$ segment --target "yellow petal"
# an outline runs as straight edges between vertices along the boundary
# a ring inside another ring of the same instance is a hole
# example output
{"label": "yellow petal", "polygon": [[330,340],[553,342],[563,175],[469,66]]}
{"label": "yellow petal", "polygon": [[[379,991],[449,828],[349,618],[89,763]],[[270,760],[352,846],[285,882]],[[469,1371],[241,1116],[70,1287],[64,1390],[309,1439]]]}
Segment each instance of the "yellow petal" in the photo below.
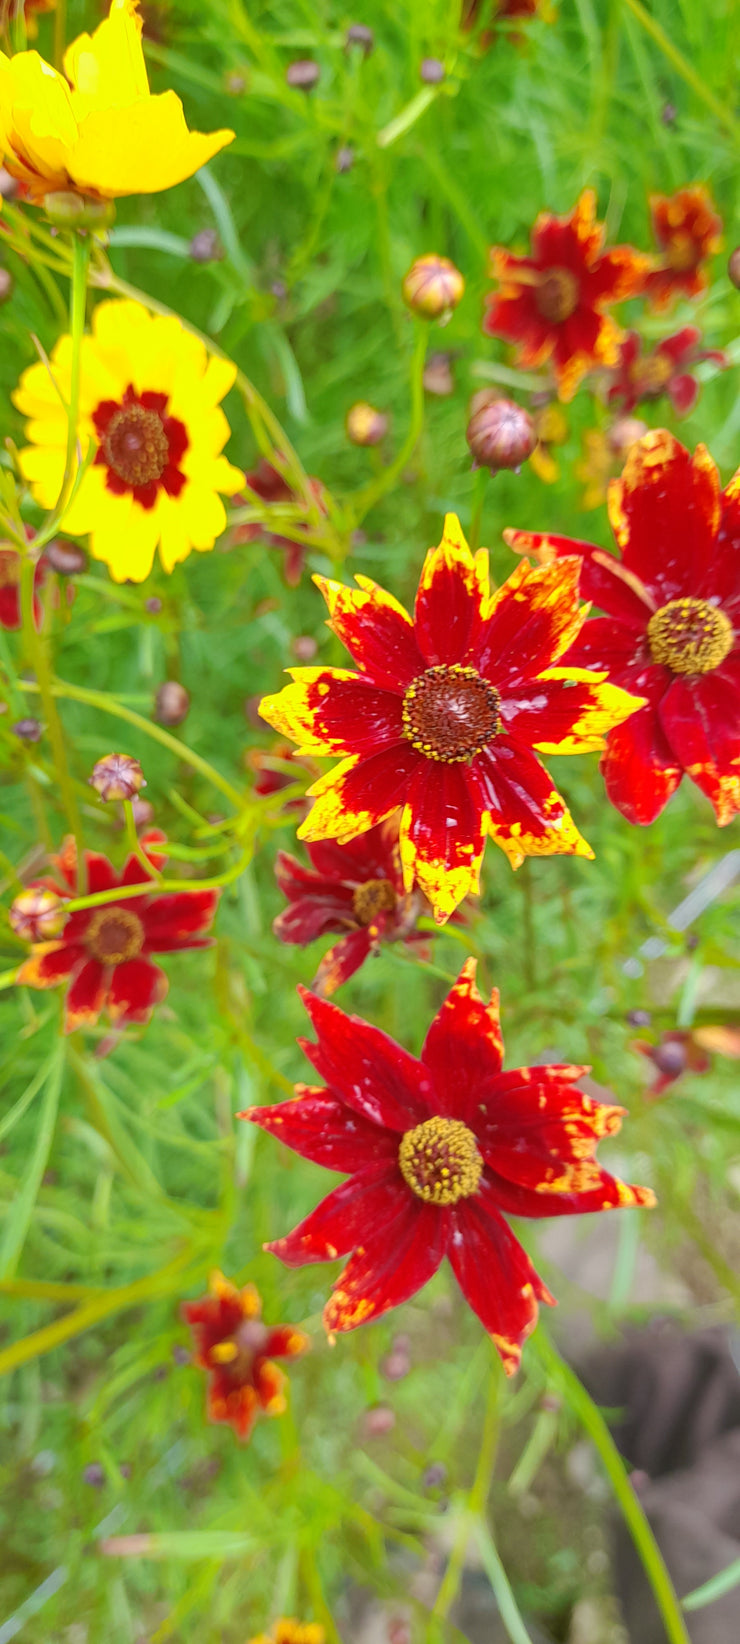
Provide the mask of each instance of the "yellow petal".
{"label": "yellow petal", "polygon": [[645,705],[646,699],[636,696],[617,686],[609,683],[607,674],[579,668],[558,667],[542,671],[537,680],[565,680],[591,685],[591,701],[585,705],[579,717],[560,740],[535,743],[536,751],[547,754],[577,754],[602,750],[606,733]]}
{"label": "yellow petal", "polygon": [[72,103],[79,120],[92,110],[126,105],[148,95],[149,87],[141,41],[142,22],[134,0],[112,0],[109,17],[101,23],[92,36],[84,32],[69,46],[64,57],[64,71],[73,88]]}
{"label": "yellow petal", "polygon": [[67,185],[66,160],[70,146],[77,140],[77,126],[66,81],[35,52],[20,52],[10,60],[0,52],[0,143],[14,173],[27,182],[33,197]]}
{"label": "yellow petal", "polygon": [[[318,735],[315,728],[316,710],[316,691],[312,688],[318,683],[319,694],[326,694],[329,688],[327,681],[356,681],[358,677],[354,671],[320,666],[285,670],[291,675],[293,682],[278,693],[263,698],[259,706],[260,716],[279,733],[295,742],[299,753],[332,756],[344,751],[346,744],[343,738],[332,738],[326,735]],[[356,763],[356,756],[352,756],[351,764]],[[334,777],[341,767],[329,775]],[[312,787],[311,795],[319,790]],[[345,763],[341,769],[349,768]]]}
{"label": "yellow petal", "polygon": [[180,99],[170,90],[161,95],[144,99],[125,107],[95,109],[82,120],[78,140],[68,157],[68,172],[78,188],[111,197],[162,191],[192,175],[235,137],[232,131],[223,129],[207,135],[188,131]]}

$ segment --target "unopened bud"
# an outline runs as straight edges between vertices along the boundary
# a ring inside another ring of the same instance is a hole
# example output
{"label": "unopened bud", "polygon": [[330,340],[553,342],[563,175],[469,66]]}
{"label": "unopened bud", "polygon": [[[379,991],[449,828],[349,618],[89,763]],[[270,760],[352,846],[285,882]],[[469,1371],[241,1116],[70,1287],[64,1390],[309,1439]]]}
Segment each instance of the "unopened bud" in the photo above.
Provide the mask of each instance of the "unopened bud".
{"label": "unopened bud", "polygon": [[85,228],[100,231],[110,227],[115,219],[115,207],[113,201],[99,199],[71,191],[54,191],[44,196],[43,205],[48,220],[56,226],[69,229]]}
{"label": "unopened bud", "polygon": [[365,1434],[369,1437],[382,1437],[392,1431],[396,1423],[395,1413],[389,1406],[379,1405],[373,1407],[366,1411],[363,1422]]}
{"label": "unopened bud", "polygon": [[431,353],[426,363],[423,375],[423,385],[426,392],[439,397],[445,397],[451,395],[454,391],[454,380],[451,367],[451,359],[447,353]]}
{"label": "unopened bud", "polygon": [[162,599],[156,596],[150,596],[145,602],[145,609],[149,615],[157,615],[162,611],[163,605]]}
{"label": "unopened bud", "polygon": [[375,446],[381,442],[388,431],[389,419],[385,414],[367,402],[359,401],[350,408],[345,419],[345,431],[350,442],[361,447]]}
{"label": "unopened bud", "polygon": [[288,85],[307,92],[314,88],[320,78],[320,65],[314,61],[309,59],[295,61],[288,66],[285,77]]}
{"label": "unopened bud", "polygon": [[444,66],[438,58],[428,57],[421,60],[419,69],[420,77],[425,84],[440,84],[445,78],[445,71]]}
{"label": "unopened bud", "polygon": [[60,897],[55,891],[38,886],[32,886],[17,896],[9,909],[9,921],[12,929],[22,940],[33,943],[50,940],[59,933],[65,924],[67,915]]}
{"label": "unopened bud", "polygon": [[230,95],[234,96],[238,96],[242,94],[246,91],[248,82],[245,74],[238,71],[233,71],[226,76],[224,84],[226,92]]}
{"label": "unopened bud", "polygon": [[94,766],[89,782],[104,802],[132,800],[142,787],[146,786],[140,763],[131,756],[112,753],[99,760]]}
{"label": "unopened bud", "polygon": [[422,1476],[422,1484],[425,1489],[439,1489],[444,1485],[447,1479],[447,1469],[444,1463],[440,1462],[435,1462],[428,1465]]}
{"label": "unopened bud", "polygon": [[155,701],[155,718],[164,725],[175,726],[183,722],[187,715],[190,705],[190,697],[186,689],[178,681],[165,681],[157,690]]}
{"label": "unopened bud", "polygon": [[631,1010],[627,1013],[626,1020],[629,1025],[636,1028],[640,1028],[649,1026],[652,1020],[651,1012],[640,1008]]}
{"label": "unopened bud", "polygon": [[11,297],[14,287],[14,283],[13,276],[7,268],[0,266],[0,303],[3,303]]}
{"label": "unopened bud", "polygon": [[673,1039],[665,1041],[657,1046],[653,1053],[652,1060],[661,1073],[676,1079],[685,1070],[687,1063],[687,1051],[685,1045],[682,1041]]}
{"label": "unopened bud", "polygon": [[58,540],[52,540],[45,548],[43,554],[44,561],[59,575],[68,576],[84,572],[87,567],[87,557],[83,550],[75,544]]}
{"label": "unopened bud", "polygon": [[607,433],[607,439],[610,450],[614,456],[620,459],[625,458],[632,446],[648,432],[648,425],[640,419],[632,417],[623,417],[616,420],[609,429]]}
{"label": "unopened bud", "polygon": [[13,734],[22,741],[29,743],[36,743],[40,741],[44,730],[38,719],[30,717],[16,722],[11,728]]}
{"label": "unopened bud", "polygon": [[365,56],[369,55],[374,50],[374,33],[370,27],[360,24],[353,24],[348,27],[345,36],[345,49],[349,49],[353,46],[360,46]]}
{"label": "unopened bud", "polygon": [[224,249],[218,234],[214,228],[204,228],[194,235],[189,244],[189,254],[192,260],[201,263],[223,260],[224,256]]}
{"label": "unopened bud", "polygon": [[740,289],[740,247],[737,247],[732,253],[728,262],[728,275],[731,282],[737,289]]}
{"label": "unopened bud", "polygon": [[418,258],[413,262],[403,281],[402,294],[407,305],[416,315],[430,320],[435,319],[445,322],[462,299],[465,288],[464,277],[451,260],[436,254],[429,254]]}
{"label": "unopened bud", "polygon": [[355,151],[350,145],[343,145],[337,151],[335,159],[335,169],[340,175],[349,172],[354,167]]}
{"label": "unopened bud", "polygon": [[515,402],[500,398],[489,399],[475,410],[467,426],[466,437],[476,465],[488,467],[492,472],[504,469],[518,469],[531,454],[538,440],[532,418],[526,410]]}
{"label": "unopened bud", "polygon": [[19,184],[16,178],[11,175],[4,167],[0,167],[0,199],[4,199],[10,201],[16,198],[19,190]]}

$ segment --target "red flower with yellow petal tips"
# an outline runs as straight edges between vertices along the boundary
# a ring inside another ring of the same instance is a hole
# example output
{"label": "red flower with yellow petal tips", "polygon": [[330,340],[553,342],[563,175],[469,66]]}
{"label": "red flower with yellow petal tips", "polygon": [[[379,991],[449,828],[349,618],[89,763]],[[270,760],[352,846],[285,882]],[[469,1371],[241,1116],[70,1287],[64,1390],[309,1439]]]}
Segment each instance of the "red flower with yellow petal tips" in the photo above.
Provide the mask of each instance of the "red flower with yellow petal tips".
{"label": "red flower with yellow petal tips", "polygon": [[210,1421],[228,1423],[240,1439],[248,1440],[258,1416],[276,1417],[286,1410],[285,1375],[273,1361],[277,1358],[290,1359],[301,1355],[310,1345],[309,1337],[292,1325],[267,1326],[261,1318],[261,1299],[255,1286],[251,1284],[239,1289],[216,1270],[210,1277],[208,1295],[182,1307],[183,1316],[191,1329],[196,1343],[196,1363],[208,1373],[207,1410]]}
{"label": "red flower with yellow petal tips", "polygon": [[491,248],[491,272],[499,283],[499,290],[486,299],[485,332],[518,346],[517,363],[532,369],[550,362],[556,375],[560,400],[570,400],[586,372],[596,365],[615,366],[624,333],[605,309],[641,291],[651,260],[627,245],[604,250],[605,229],[596,219],[596,196],[587,188],[569,215],[539,214],[531,234],[531,256],[518,256],[499,246]]}
{"label": "red flower with yellow petal tips", "polygon": [[293,1232],[266,1246],[290,1267],[351,1255],[323,1312],[327,1331],[346,1331],[374,1319],[418,1292],[447,1256],[466,1299],[492,1337],[508,1374],[518,1367],[522,1344],[537,1323],[537,1301],[554,1302],[504,1218],[509,1215],[539,1218],[654,1203],[649,1189],[627,1186],[602,1170],[593,1157],[599,1139],[618,1131],[623,1109],[598,1103],[575,1087],[585,1068],[550,1065],[502,1072],[503,1050],[496,991],[486,1006],[475,985],[475,960],[469,959],[429,1029],[419,1061],[377,1028],[300,989],[318,1041],[300,1043],[326,1087],[298,1087],[297,1097],[277,1106],[251,1108],[242,1116],[271,1132],[306,1159],[349,1175]]}
{"label": "red flower with yellow petal tips", "polygon": [[297,833],[306,840],[353,839],[401,808],[399,844],[406,891],[418,884],[442,924],[468,893],[476,893],[487,832],[517,868],[527,855],[592,854],[534,751],[573,753],[601,748],[604,732],[636,710],[637,702],[591,673],[554,666],[578,634],[586,614],[577,602],[579,560],[535,570],[523,564],[497,592],[489,593],[487,552],[471,555],[455,515],[447,515],[442,543],[426,555],[412,619],[395,599],[366,576],[357,575],[357,590],[316,576],[330,611],[329,625],[353,655],[360,672],[322,667],[290,669],[294,683],[261,703],[260,714],[305,755],[340,755],[341,763],[308,790],[315,803]]}
{"label": "red flower with yellow petal tips", "polygon": [[[59,939],[37,944],[17,973],[17,982],[40,989],[67,983],[65,1010],[65,1033],[94,1025],[104,1010],[115,1026],[148,1022],[153,1008],[165,998],[169,985],[166,975],[152,960],[150,955],[211,946],[212,938],[205,934],[212,923],[220,894],[219,890],[193,891],[159,894],[154,883],[150,891],[135,897],[109,901],[69,914]],[[146,869],[132,853],[119,874],[103,854],[85,851],[87,894],[114,892],[116,888],[148,883]],[[77,861],[74,841],[69,839],[53,862],[60,878],[38,882],[70,900],[78,895]],[[166,857],[163,833],[152,829],[139,842],[155,868],[161,867]]]}
{"label": "red flower with yellow petal tips", "polygon": [[654,429],[631,447],[621,479],[610,482],[609,514],[621,559],[591,544],[559,536],[517,531],[504,532],[509,545],[546,563],[567,563],[573,554],[582,554],[581,592],[607,614],[589,620],[565,659],[566,664],[607,670],[610,678],[646,699],[643,709],[608,735],[601,766],[610,800],[630,822],[647,825],[659,815],[686,773],[710,799],[720,825],[726,825],[740,809],[740,472],[722,492],[718,471],[706,448],[700,445],[693,457],[668,431]]}
{"label": "red flower with yellow petal tips", "polygon": [[701,184],[677,190],[672,196],[652,195],[650,201],[653,231],[662,254],[657,267],[647,274],[643,289],[653,308],[659,311],[667,309],[678,296],[697,297],[708,287],[708,276],[702,265],[721,248],[722,220],[715,211],[708,191]]}

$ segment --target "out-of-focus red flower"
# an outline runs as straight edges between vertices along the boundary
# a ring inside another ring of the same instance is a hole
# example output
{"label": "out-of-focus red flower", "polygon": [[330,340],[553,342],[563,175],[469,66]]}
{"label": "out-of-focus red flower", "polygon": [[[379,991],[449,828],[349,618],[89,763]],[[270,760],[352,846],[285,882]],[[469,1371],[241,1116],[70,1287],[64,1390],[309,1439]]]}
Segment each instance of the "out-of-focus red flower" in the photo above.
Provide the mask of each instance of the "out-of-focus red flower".
{"label": "out-of-focus red flower", "polygon": [[216,1270],[210,1277],[208,1295],[183,1305],[182,1314],[191,1329],[196,1345],[196,1363],[207,1372],[207,1411],[210,1421],[229,1424],[241,1440],[248,1440],[258,1416],[276,1417],[286,1410],[286,1377],[274,1360],[296,1358],[310,1346],[309,1337],[292,1325],[267,1326],[261,1318],[261,1299],[255,1286],[250,1283],[240,1290]]}
{"label": "out-of-focus red flower", "polygon": [[582,555],[580,592],[606,614],[588,620],[566,659],[567,665],[606,671],[610,678],[646,699],[642,709],[608,735],[601,766],[610,800],[630,822],[647,825],[659,815],[686,773],[708,797],[722,827],[740,811],[740,472],[722,492],[718,471],[706,448],[699,445],[693,457],[667,430],[652,430],[631,448],[621,479],[610,482],[609,517],[622,558],[589,543],[550,534],[506,531],[508,545],[547,564],[562,556]]}
{"label": "out-of-focus red flower", "polygon": [[[314,760],[300,756],[288,742],[278,742],[271,749],[249,748],[246,753],[246,763],[255,772],[254,793],[259,796],[266,796],[280,792],[308,773],[313,781],[318,776],[319,768]],[[305,817],[310,809],[310,801],[302,795],[287,801],[284,808]],[[295,775],[275,767],[277,763],[295,765]]]}
{"label": "out-of-focus red flower", "polygon": [[305,945],[330,932],[344,932],[341,940],[324,955],[310,988],[326,998],[355,973],[381,942],[401,939],[410,944],[428,943],[428,936],[415,930],[419,916],[432,911],[419,892],[405,893],[398,841],[398,818],[393,817],[344,845],[332,840],[307,845],[312,868],[304,867],[294,856],[279,851],[275,867],[277,883],[290,905],[274,919],[273,932],[283,942]]}
{"label": "out-of-focus red flower", "polygon": [[582,436],[583,456],[574,465],[574,474],[584,485],[580,506],[586,512],[601,506],[606,500],[610,480],[618,474],[632,445],[648,431],[647,423],[638,419],[629,417],[621,417],[612,426],[605,429],[587,429]]}
{"label": "out-of-focus red flower", "polygon": [[[18,630],[22,623],[20,592],[21,570],[21,556],[17,549],[10,544],[0,542],[0,627],[9,630]],[[47,568],[43,556],[37,562],[34,572],[34,621],[37,628],[41,627],[42,611],[38,594],[46,576]],[[26,534],[31,538],[34,533],[29,527]]]}
{"label": "out-of-focus red flower", "polygon": [[555,373],[560,400],[570,400],[586,372],[596,365],[615,366],[623,333],[606,309],[642,289],[650,260],[629,245],[604,250],[605,228],[596,221],[596,196],[589,188],[582,193],[571,214],[560,217],[544,211],[538,216],[531,234],[532,255],[521,257],[498,245],[491,250],[491,271],[500,288],[486,299],[487,310],[482,327],[490,335],[518,345],[517,363],[530,368],[550,363]]}
{"label": "out-of-focus red flower", "polygon": [[[213,922],[220,893],[217,889],[158,894],[155,885],[149,893],[71,912],[59,939],[37,944],[17,973],[17,982],[41,989],[66,984],[65,1033],[94,1025],[104,1010],[115,1026],[147,1022],[154,1007],[164,999],[169,986],[166,975],[152,960],[150,955],[211,946],[212,938],[205,934]],[[87,894],[113,891],[118,887],[147,883],[147,872],[136,856],[130,855],[119,874],[105,855],[85,851]],[[59,878],[37,882],[71,900],[77,895],[78,876],[75,843],[69,838],[53,861]],[[157,829],[141,836],[141,846],[155,868],[161,868],[166,858],[165,836]]]}
{"label": "out-of-focus red flower", "polygon": [[624,412],[629,413],[642,401],[656,399],[667,393],[677,415],[687,415],[695,405],[699,392],[699,385],[689,368],[703,360],[710,360],[724,369],[730,363],[722,351],[701,348],[701,333],[697,327],[688,326],[663,340],[650,352],[643,354],[641,337],[634,331],[630,332],[621,347],[617,365],[609,377],[607,399],[610,404],[619,404]]}
{"label": "out-of-focus red flower", "polygon": [[600,1168],[594,1156],[598,1140],[619,1130],[623,1109],[600,1104],[575,1088],[583,1067],[550,1066],[502,1072],[503,1048],[496,991],[486,1006],[475,985],[475,961],[470,958],[431,1025],[419,1061],[375,1027],[300,989],[319,1043],[301,1041],[325,1088],[299,1087],[297,1097],[277,1106],[250,1108],[244,1116],[274,1134],[303,1157],[349,1176],[293,1232],[266,1246],[291,1267],[352,1254],[323,1313],[327,1331],[346,1331],[377,1317],[422,1289],[447,1256],[464,1295],[493,1339],[508,1374],[518,1368],[522,1343],[537,1323],[537,1300],[554,1301],[503,1216],[543,1217],[654,1203],[649,1189],[627,1186]]}
{"label": "out-of-focus red flower", "polygon": [[707,189],[699,184],[676,191],[672,196],[653,195],[650,199],[653,232],[662,255],[657,266],[647,273],[643,289],[653,308],[659,311],[667,309],[679,295],[697,297],[708,287],[708,276],[703,264],[720,250],[722,223]]}
{"label": "out-of-focus red flower", "polygon": [[[271,532],[266,525],[256,522],[232,527],[231,542],[236,545],[263,538],[270,547],[284,551],[283,567],[285,579],[289,586],[297,586],[301,579],[307,548],[301,543],[295,542],[278,532]],[[280,473],[262,457],[256,468],[245,474],[246,483],[252,493],[267,503],[297,502],[297,496]],[[312,494],[321,512],[326,514],[325,489],[319,478],[310,478],[309,483]],[[232,504],[237,507],[248,507],[254,498],[244,492],[232,497]],[[296,528],[298,532],[306,530],[307,526],[299,523]]]}
{"label": "out-of-focus red flower", "polygon": [[649,1060],[655,1069],[655,1076],[647,1091],[648,1096],[656,1098],[686,1073],[702,1075],[710,1071],[712,1054],[735,1060],[740,1059],[740,1030],[720,1024],[714,1025],[709,1024],[689,1030],[674,1030],[663,1033],[658,1044],[640,1040],[632,1041],[631,1048]]}

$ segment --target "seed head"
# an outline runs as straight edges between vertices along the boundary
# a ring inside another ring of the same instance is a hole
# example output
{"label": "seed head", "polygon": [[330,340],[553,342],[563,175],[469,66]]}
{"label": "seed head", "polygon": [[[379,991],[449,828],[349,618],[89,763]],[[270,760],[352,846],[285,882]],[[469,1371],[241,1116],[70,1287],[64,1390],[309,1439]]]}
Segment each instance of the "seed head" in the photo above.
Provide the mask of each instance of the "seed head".
{"label": "seed head", "polygon": [[531,454],[537,442],[535,427],[529,412],[515,402],[502,398],[488,398],[474,410],[467,427],[466,438],[476,466],[486,466],[493,472],[503,469],[518,469]]}
{"label": "seed head", "polygon": [[176,726],[183,722],[188,713],[190,705],[190,697],[186,689],[178,681],[165,681],[158,689],[155,700],[155,716],[159,723],[169,726]]}
{"label": "seed head", "polygon": [[415,259],[403,280],[402,291],[404,300],[411,311],[420,317],[445,323],[462,298],[465,288],[465,279],[450,259],[433,253]]}
{"label": "seed head", "polygon": [[364,401],[358,401],[350,408],[345,419],[345,431],[350,442],[361,447],[368,447],[378,445],[388,432],[389,420],[387,416],[369,403]]}
{"label": "seed head", "polygon": [[100,760],[95,764],[89,781],[104,802],[132,800],[146,784],[140,763],[133,757],[121,754],[111,753]]}
{"label": "seed head", "polygon": [[50,940],[60,932],[66,921],[66,913],[61,899],[55,891],[39,886],[32,886],[17,896],[9,909],[9,921],[12,929],[22,940],[33,943]]}

